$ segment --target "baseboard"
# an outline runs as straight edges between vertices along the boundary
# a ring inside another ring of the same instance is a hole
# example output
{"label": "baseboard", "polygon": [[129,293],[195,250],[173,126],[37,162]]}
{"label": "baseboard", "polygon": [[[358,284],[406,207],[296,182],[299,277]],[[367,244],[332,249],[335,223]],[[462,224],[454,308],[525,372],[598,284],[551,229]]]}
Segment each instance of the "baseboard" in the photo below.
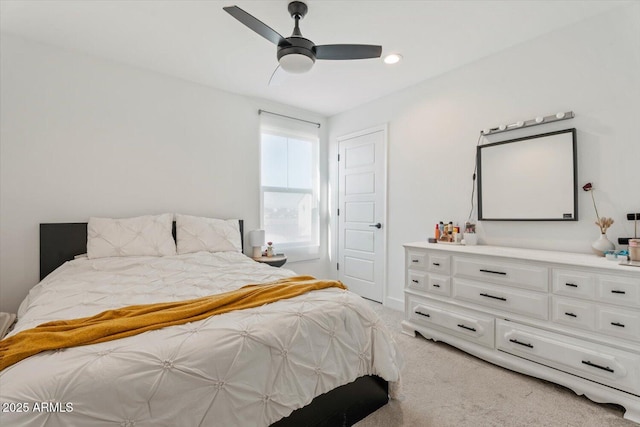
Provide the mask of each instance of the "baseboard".
{"label": "baseboard", "polygon": [[386,307],[394,310],[403,312],[404,310],[404,300],[402,299],[394,298],[390,297],[386,297],[384,300],[384,306]]}

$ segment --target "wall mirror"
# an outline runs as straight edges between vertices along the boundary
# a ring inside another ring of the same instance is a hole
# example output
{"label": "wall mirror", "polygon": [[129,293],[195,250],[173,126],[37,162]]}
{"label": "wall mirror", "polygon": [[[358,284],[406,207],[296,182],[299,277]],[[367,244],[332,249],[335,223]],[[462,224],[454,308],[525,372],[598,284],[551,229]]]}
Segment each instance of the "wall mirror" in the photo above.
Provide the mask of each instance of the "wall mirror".
{"label": "wall mirror", "polygon": [[478,188],[478,220],[509,221],[574,221],[578,220],[577,188],[576,130],[574,128],[477,146]]}

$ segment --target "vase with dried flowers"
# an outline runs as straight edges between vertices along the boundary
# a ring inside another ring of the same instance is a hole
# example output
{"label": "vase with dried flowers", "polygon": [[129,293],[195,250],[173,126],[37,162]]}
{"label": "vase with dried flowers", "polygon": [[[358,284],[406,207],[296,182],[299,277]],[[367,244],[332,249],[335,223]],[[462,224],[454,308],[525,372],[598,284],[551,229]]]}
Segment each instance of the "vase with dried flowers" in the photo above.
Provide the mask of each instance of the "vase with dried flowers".
{"label": "vase with dried flowers", "polygon": [[592,183],[589,182],[583,186],[583,191],[590,192],[597,220],[595,223],[600,229],[600,238],[592,244],[592,249],[598,256],[604,256],[606,251],[615,250],[615,246],[612,242],[608,240],[606,233],[608,228],[614,223],[614,219],[607,217],[600,217],[597,208],[594,195],[594,189]]}

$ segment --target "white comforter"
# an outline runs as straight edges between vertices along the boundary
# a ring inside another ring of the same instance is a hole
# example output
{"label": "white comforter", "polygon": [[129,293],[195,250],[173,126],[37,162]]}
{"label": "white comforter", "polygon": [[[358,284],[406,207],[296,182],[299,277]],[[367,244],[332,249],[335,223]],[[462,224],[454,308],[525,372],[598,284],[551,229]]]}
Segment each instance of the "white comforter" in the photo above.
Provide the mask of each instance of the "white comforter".
{"label": "white comforter", "polygon": [[[310,402],[314,397],[365,375],[376,374],[393,383],[399,380],[399,365],[395,343],[373,310],[359,296],[333,287],[255,308],[211,317],[205,320],[162,329],[114,341],[41,353],[0,371],[0,424],[4,426],[221,426],[267,426]],[[32,289],[19,310],[19,321],[12,334],[48,321],[90,316],[105,310],[127,305],[182,300],[228,291],[250,283],[266,282],[295,274],[290,270],[273,268],[253,261],[241,254],[229,252],[212,254],[202,253],[162,257],[79,259],[65,264]]]}

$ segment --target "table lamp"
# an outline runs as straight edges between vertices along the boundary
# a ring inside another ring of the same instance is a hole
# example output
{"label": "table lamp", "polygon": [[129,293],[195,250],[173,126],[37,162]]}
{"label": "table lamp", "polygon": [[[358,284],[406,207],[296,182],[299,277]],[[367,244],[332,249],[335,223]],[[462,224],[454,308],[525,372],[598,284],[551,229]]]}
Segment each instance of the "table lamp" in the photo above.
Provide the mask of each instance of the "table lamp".
{"label": "table lamp", "polygon": [[265,243],[265,230],[260,229],[258,230],[252,230],[249,234],[250,245],[253,247],[253,253],[252,258],[260,258],[262,255],[262,247]]}

